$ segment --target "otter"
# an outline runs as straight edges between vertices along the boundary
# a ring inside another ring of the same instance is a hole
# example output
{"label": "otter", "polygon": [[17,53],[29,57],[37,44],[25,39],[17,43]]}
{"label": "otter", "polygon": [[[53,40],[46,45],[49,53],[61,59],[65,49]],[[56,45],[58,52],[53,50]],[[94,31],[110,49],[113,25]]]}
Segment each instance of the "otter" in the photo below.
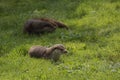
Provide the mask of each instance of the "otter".
{"label": "otter", "polygon": [[41,58],[51,59],[55,61],[58,61],[60,57],[60,55],[67,53],[67,51],[63,44],[57,44],[50,47],[46,47],[40,46],[39,45],[37,46],[33,46],[29,49],[28,54],[29,52],[30,57]]}
{"label": "otter", "polygon": [[33,34],[40,34],[50,32],[52,32],[56,30],[56,28],[63,28],[68,29],[68,27],[64,24],[55,20],[46,18],[33,18],[35,19],[30,19],[25,23],[23,31],[24,33]]}

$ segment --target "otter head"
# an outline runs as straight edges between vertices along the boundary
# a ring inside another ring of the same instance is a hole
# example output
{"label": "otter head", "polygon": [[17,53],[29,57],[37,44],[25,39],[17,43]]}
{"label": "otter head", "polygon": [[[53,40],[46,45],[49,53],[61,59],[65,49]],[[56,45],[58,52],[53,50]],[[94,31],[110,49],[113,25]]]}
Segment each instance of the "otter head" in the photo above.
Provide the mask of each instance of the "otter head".
{"label": "otter head", "polygon": [[60,44],[57,44],[53,46],[52,47],[53,50],[51,56],[50,54],[50,58],[54,60],[55,62],[59,60],[59,59],[62,54],[66,54],[67,52],[66,47],[65,49],[64,45]]}
{"label": "otter head", "polygon": [[57,44],[55,45],[54,46],[55,50],[59,51],[62,55],[63,54],[67,53],[67,51],[63,44]]}

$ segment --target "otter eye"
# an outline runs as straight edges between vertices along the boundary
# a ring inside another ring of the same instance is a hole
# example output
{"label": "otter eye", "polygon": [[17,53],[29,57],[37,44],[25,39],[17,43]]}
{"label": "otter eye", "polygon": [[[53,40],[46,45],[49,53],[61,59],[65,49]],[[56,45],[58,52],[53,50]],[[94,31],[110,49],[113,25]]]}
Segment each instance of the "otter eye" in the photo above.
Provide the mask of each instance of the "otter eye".
{"label": "otter eye", "polygon": [[60,49],[62,51],[65,49]]}

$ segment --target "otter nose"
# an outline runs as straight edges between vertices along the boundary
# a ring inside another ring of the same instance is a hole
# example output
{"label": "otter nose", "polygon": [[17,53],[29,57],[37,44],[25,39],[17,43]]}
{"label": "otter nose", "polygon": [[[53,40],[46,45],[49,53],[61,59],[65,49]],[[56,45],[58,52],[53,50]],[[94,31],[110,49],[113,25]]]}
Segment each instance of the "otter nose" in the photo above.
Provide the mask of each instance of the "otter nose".
{"label": "otter nose", "polygon": [[64,53],[67,53],[67,50],[64,50]]}

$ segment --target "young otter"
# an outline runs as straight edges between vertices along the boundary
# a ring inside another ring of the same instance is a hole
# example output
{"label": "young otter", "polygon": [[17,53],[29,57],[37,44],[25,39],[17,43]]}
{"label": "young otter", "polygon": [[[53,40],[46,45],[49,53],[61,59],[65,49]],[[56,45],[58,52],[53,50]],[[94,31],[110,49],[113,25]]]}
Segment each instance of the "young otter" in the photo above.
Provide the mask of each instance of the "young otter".
{"label": "young otter", "polygon": [[48,48],[47,47],[39,46],[35,46],[31,47],[29,51],[28,52],[31,58],[32,57],[41,58],[44,57],[42,58],[53,59],[55,61],[59,60],[61,54],[63,54],[67,53],[67,51],[64,46],[65,45],[59,44],[57,44],[53,46]]}
{"label": "young otter", "polygon": [[26,22],[24,26],[24,30],[23,28],[24,33],[33,34],[39,34],[47,32],[51,32],[55,31],[56,28],[64,28],[68,29],[68,27],[64,24],[60,22],[56,21],[52,19],[44,18],[37,18],[35,19],[31,19]]}

